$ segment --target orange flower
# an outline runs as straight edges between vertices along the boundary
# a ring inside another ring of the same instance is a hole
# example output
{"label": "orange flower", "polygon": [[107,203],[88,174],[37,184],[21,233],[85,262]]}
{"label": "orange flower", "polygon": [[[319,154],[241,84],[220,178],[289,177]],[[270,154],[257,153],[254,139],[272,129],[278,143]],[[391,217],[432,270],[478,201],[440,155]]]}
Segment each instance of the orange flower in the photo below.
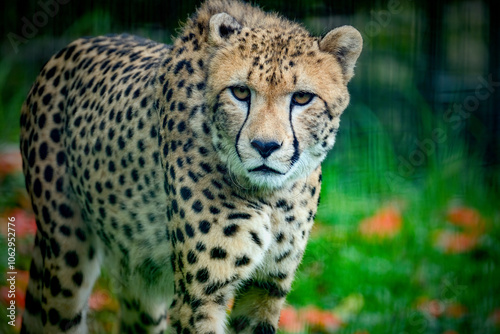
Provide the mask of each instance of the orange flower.
{"label": "orange flower", "polygon": [[439,231],[437,235],[435,243],[438,248],[442,249],[445,253],[452,254],[457,254],[467,252],[473,249],[477,246],[478,240],[478,236],[469,234],[462,232]]}
{"label": "orange flower", "polygon": [[484,220],[480,214],[476,209],[465,207],[452,207],[448,212],[446,217],[449,222],[457,226],[462,228],[470,234],[480,235],[483,234],[485,228],[485,224]]}
{"label": "orange flower", "polygon": [[325,330],[332,331],[339,329],[343,322],[336,316],[332,313],[327,311],[323,311],[315,308],[308,308],[303,311],[303,315],[305,322],[309,325],[314,328],[320,328]]}
{"label": "orange flower", "polygon": [[444,230],[436,232],[435,245],[446,253],[453,254],[463,253],[471,250],[477,247],[480,237],[484,234],[485,228],[485,220],[476,209],[461,206],[451,208],[446,215],[446,219],[452,224],[460,228],[461,231]]}
{"label": "orange flower", "polygon": [[299,333],[303,331],[304,327],[304,323],[302,319],[299,319],[299,315],[297,311],[292,307],[289,306],[282,309],[280,316],[279,323],[279,328],[280,328],[288,333]]}
{"label": "orange flower", "polygon": [[380,209],[372,216],[365,219],[361,222],[359,226],[359,230],[362,235],[366,237],[373,237],[386,238],[395,236],[400,230],[402,225],[402,220],[401,215],[399,209],[391,205]]}
{"label": "orange flower", "polygon": [[339,329],[343,324],[340,318],[332,312],[327,311],[323,311],[313,307],[308,307],[298,311],[292,307],[285,307],[281,312],[279,323],[279,328],[288,333],[299,333],[303,332],[306,325],[314,329],[322,331],[331,332]]}
{"label": "orange flower", "polygon": [[116,301],[110,295],[107,291],[98,289],[93,292],[90,297],[88,302],[89,308],[98,311],[103,309],[116,310],[118,309],[118,305]]}
{"label": "orange flower", "polygon": [[0,153],[0,179],[3,179],[4,176],[12,173],[17,172],[22,170],[22,160],[20,152],[16,150],[17,151],[4,152]]}
{"label": "orange flower", "polygon": [[[9,226],[15,230],[16,238],[23,237],[27,235],[34,235],[36,232],[36,224],[35,219],[33,215],[19,208],[15,208],[1,215],[4,217],[14,217],[15,221],[12,223],[16,226]],[[0,226],[2,234],[7,235],[8,232],[13,232],[8,230],[8,219],[1,219],[7,223],[5,223]]]}

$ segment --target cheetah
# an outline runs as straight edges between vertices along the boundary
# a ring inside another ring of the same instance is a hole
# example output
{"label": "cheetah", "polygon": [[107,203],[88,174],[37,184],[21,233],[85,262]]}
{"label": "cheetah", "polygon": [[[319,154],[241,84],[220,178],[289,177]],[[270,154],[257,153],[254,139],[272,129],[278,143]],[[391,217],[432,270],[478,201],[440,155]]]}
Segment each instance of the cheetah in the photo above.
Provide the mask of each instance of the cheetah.
{"label": "cheetah", "polygon": [[[347,25],[332,30],[323,37],[314,37],[300,25],[237,0],[208,0],[189,18],[171,46],[128,35],[117,35],[78,39],[52,57],[42,69],[21,110],[21,145],[27,191],[30,195],[37,227],[21,333],[87,333],[87,302],[102,265],[112,277],[120,305],[116,328],[119,333],[276,333],[280,312],[305,249],[318,205],[321,182],[321,162],[333,146],[342,113],[350,99],[347,88],[362,48],[362,37],[356,29]],[[232,299],[234,304],[228,317],[227,305]]]}

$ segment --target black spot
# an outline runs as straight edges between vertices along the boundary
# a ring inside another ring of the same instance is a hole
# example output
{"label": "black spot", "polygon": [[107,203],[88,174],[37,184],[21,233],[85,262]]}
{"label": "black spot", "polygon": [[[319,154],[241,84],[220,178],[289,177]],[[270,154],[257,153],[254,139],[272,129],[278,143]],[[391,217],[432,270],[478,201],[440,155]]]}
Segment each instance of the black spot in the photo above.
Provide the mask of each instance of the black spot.
{"label": "black spot", "polygon": [[193,182],[197,183],[198,182],[198,178],[195,173],[194,173],[190,170],[188,171],[188,175],[193,181]]}
{"label": "black spot", "polygon": [[134,90],[133,97],[135,99],[137,99],[140,95],[140,88],[138,88],[135,92]]}
{"label": "black spot", "polygon": [[185,230],[188,237],[190,238],[194,237],[194,233],[195,233],[193,228],[191,224],[187,223],[185,225]]}
{"label": "black spot", "polygon": [[282,242],[284,238],[284,234],[281,232],[278,234],[277,234],[275,238],[276,238],[276,242],[279,243],[281,243]]}
{"label": "black spot", "polygon": [[80,312],[78,315],[77,315],[72,319],[62,319],[59,324],[60,329],[64,332],[67,331],[73,327],[78,325],[81,321],[82,320],[82,316]]}
{"label": "black spot", "polygon": [[38,125],[40,129],[44,129],[43,128],[46,122],[46,118],[45,114],[44,114],[40,115],[40,116],[38,120]]}
{"label": "black spot", "polygon": [[199,213],[203,210],[203,206],[201,202],[198,200],[196,200],[192,205],[192,210],[193,208],[194,212]]}
{"label": "black spot", "polygon": [[250,263],[250,259],[246,256],[242,256],[242,257],[237,258],[235,262],[235,266],[237,267],[246,265]]}
{"label": "black spot", "polygon": [[64,151],[60,151],[59,153],[58,151],[56,158],[58,166],[61,166],[65,163],[66,159],[66,153],[65,155]]}
{"label": "black spot", "polygon": [[63,177],[61,177],[57,179],[56,184],[56,188],[57,192],[62,193],[60,192],[64,192],[63,191],[64,182]]}
{"label": "black spot", "polygon": [[52,308],[49,311],[49,320],[52,325],[56,325],[61,319],[61,317],[56,309]]}
{"label": "black spot", "polygon": [[276,331],[275,327],[270,324],[265,322],[260,322],[255,328],[253,332],[253,334],[275,334],[276,332]]}
{"label": "black spot", "polygon": [[193,264],[195,264],[197,261],[197,257],[195,253],[191,250],[189,250],[187,257],[188,263]]}
{"label": "black spot", "polygon": [[251,217],[251,215],[247,213],[232,213],[228,215],[228,219],[230,220],[237,219],[250,219]]}
{"label": "black spot", "polygon": [[133,233],[132,229],[129,225],[125,224],[122,227],[123,232],[128,239],[131,240],[133,239]]}
{"label": "black spot", "polygon": [[44,105],[48,105],[50,102],[52,98],[52,95],[49,93],[48,93],[43,97],[42,101]]}
{"label": "black spot", "polygon": [[171,99],[173,94],[173,89],[169,89],[166,96],[166,102],[170,102]]}
{"label": "black spot", "polygon": [[218,207],[210,206],[209,211],[211,212],[209,213],[216,214],[220,213],[220,209],[216,208]]}
{"label": "black spot", "polygon": [[45,76],[47,80],[50,80],[54,75],[57,69],[57,68],[58,67],[54,66],[49,70],[48,70]]}
{"label": "black spot", "polygon": [[195,277],[198,282],[203,283],[207,282],[209,278],[209,273],[208,269],[204,268],[199,270],[198,270]]}
{"label": "black spot", "polygon": [[207,220],[203,220],[199,222],[199,229],[203,234],[207,234],[210,230],[211,226],[210,222],[206,221]]}
{"label": "black spot", "polygon": [[155,138],[157,135],[157,131],[156,126],[152,126],[150,132],[150,134],[151,138]]}
{"label": "black spot", "polygon": [[200,252],[204,252],[206,250],[206,246],[201,242],[197,242],[196,246],[196,250]]}
{"label": "black spot", "polygon": [[56,128],[51,131],[50,136],[53,141],[53,142],[58,143],[59,143],[60,139],[60,130]]}
{"label": "black spot", "polygon": [[226,226],[223,231],[224,231],[224,235],[230,237],[228,236],[232,236],[238,231],[239,227],[239,226],[235,224],[231,224],[231,225]]}
{"label": "black spot", "polygon": [[223,249],[219,247],[213,247],[210,253],[210,257],[213,259],[225,259],[227,255],[227,252]]}
{"label": "black spot", "polygon": [[56,296],[60,293],[61,289],[61,285],[59,279],[58,280],[57,276],[53,276],[50,280],[50,287],[51,295],[55,297]]}
{"label": "black spot", "polygon": [[59,228],[59,230],[62,234],[66,236],[70,236],[71,232],[70,228],[69,227],[65,225],[61,225]]}
{"label": "black spot", "polygon": [[75,234],[80,241],[85,242],[87,238],[85,233],[81,228],[77,228],[75,231]]}
{"label": "black spot", "polygon": [[72,209],[67,205],[66,204],[63,204],[59,205],[59,212],[63,218],[69,218],[73,217],[74,213]]}
{"label": "black spot", "polygon": [[78,271],[72,277],[73,282],[79,287],[80,287],[83,281],[83,276],[82,272]]}
{"label": "black spot", "polygon": [[191,190],[187,187],[182,187],[180,191],[181,195],[182,198],[186,201],[190,199],[192,195],[192,194]]}
{"label": "black spot", "polygon": [[177,228],[176,232],[176,236],[178,241],[183,243],[185,241],[183,232],[182,231],[180,228]]}
{"label": "black spot", "polygon": [[186,129],[186,125],[184,121],[180,121],[182,122],[179,122],[177,126],[177,130],[180,132],[182,132]]}
{"label": "black spot", "polygon": [[48,146],[46,142],[43,142],[40,146],[39,151],[39,155],[41,160],[43,160],[47,157],[48,153]]}
{"label": "black spot", "polygon": [[58,257],[60,253],[60,246],[58,242],[53,238],[51,238],[50,241],[50,246],[53,253],[55,257]]}
{"label": "black spot", "polygon": [[204,291],[206,295],[211,295],[226,285],[225,283],[221,282],[218,282],[207,285],[204,290]]}
{"label": "black spot", "polygon": [[74,251],[70,251],[65,254],[64,258],[67,265],[73,268],[77,267],[79,263],[79,258],[76,252]]}
{"label": "black spot", "polygon": [[38,178],[34,180],[33,190],[36,197],[40,197],[42,193],[42,186],[41,182]]}
{"label": "black spot", "polygon": [[45,181],[50,182],[52,181],[53,175],[53,168],[49,165],[47,165],[44,172],[44,177]]}
{"label": "black spot", "polygon": [[[172,204],[171,202],[173,212],[176,213],[178,212],[178,204],[177,200],[173,199],[175,200],[172,200]],[[188,223],[186,224],[190,226],[192,226],[188,224]]]}
{"label": "black spot", "polygon": [[135,169],[133,169],[131,173],[132,178],[134,182],[137,182],[139,179],[139,174],[137,170]]}
{"label": "black spot", "polygon": [[[51,222],[51,217],[49,211],[49,209],[45,206],[43,206],[42,209],[42,214],[44,221],[46,224],[50,224]],[[64,225],[61,225],[61,227],[64,227]]]}
{"label": "black spot", "polygon": [[34,148],[32,149],[31,149],[29,154],[28,161],[30,167],[33,167],[35,163],[36,159],[36,152]]}
{"label": "black spot", "polygon": [[291,254],[291,250],[288,250],[286,251],[274,259],[278,263],[282,261],[286,258]]}
{"label": "black spot", "polygon": [[257,233],[253,232],[250,232],[252,239],[258,246],[262,246],[262,243]]}
{"label": "black spot", "polygon": [[28,291],[26,292],[25,303],[25,310],[31,314],[32,315],[38,315],[41,311],[41,305],[40,301],[34,298],[32,294]]}
{"label": "black spot", "polygon": [[201,161],[200,166],[206,173],[210,173],[214,170],[212,168],[209,164],[202,162]]}

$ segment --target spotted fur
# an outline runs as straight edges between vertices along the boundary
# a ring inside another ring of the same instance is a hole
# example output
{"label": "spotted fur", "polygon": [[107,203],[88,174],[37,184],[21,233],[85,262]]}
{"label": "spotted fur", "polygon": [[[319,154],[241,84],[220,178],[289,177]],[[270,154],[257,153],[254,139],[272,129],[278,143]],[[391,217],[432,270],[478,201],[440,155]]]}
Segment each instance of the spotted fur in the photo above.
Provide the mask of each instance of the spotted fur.
{"label": "spotted fur", "polygon": [[[188,20],[172,47],[127,35],[79,39],[55,55],[42,70],[21,110],[21,147],[27,189],[31,197],[38,226],[21,333],[86,333],[87,300],[102,264],[109,270],[120,301],[119,333],[161,333],[167,330],[167,313],[172,333],[275,333],[282,306],[304,252],[319,199],[321,180],[320,163],[334,144],[340,116],[350,100],[346,87],[363,44],[359,33],[352,27],[335,28],[323,38],[313,37],[299,25],[241,2],[225,0],[209,0]],[[228,301],[235,299],[229,321],[225,321]]]}

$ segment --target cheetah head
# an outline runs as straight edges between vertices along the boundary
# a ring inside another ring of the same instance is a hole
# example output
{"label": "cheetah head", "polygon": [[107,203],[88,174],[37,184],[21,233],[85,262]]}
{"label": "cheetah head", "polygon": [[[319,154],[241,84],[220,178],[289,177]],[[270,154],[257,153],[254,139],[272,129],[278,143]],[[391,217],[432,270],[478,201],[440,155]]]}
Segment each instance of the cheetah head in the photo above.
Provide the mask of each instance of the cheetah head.
{"label": "cheetah head", "polygon": [[211,46],[212,57],[209,65],[208,86],[207,92],[212,111],[213,143],[220,157],[227,165],[231,173],[253,186],[271,189],[279,188],[299,178],[305,177],[318,167],[334,144],[341,114],[350,101],[346,85],[352,77],[355,63],[362,49],[362,38],[357,30],[349,26],[337,27],[321,39],[310,36],[302,27],[282,25],[282,21],[274,26],[251,28],[240,24],[231,15],[220,13],[211,17],[208,41]]}

